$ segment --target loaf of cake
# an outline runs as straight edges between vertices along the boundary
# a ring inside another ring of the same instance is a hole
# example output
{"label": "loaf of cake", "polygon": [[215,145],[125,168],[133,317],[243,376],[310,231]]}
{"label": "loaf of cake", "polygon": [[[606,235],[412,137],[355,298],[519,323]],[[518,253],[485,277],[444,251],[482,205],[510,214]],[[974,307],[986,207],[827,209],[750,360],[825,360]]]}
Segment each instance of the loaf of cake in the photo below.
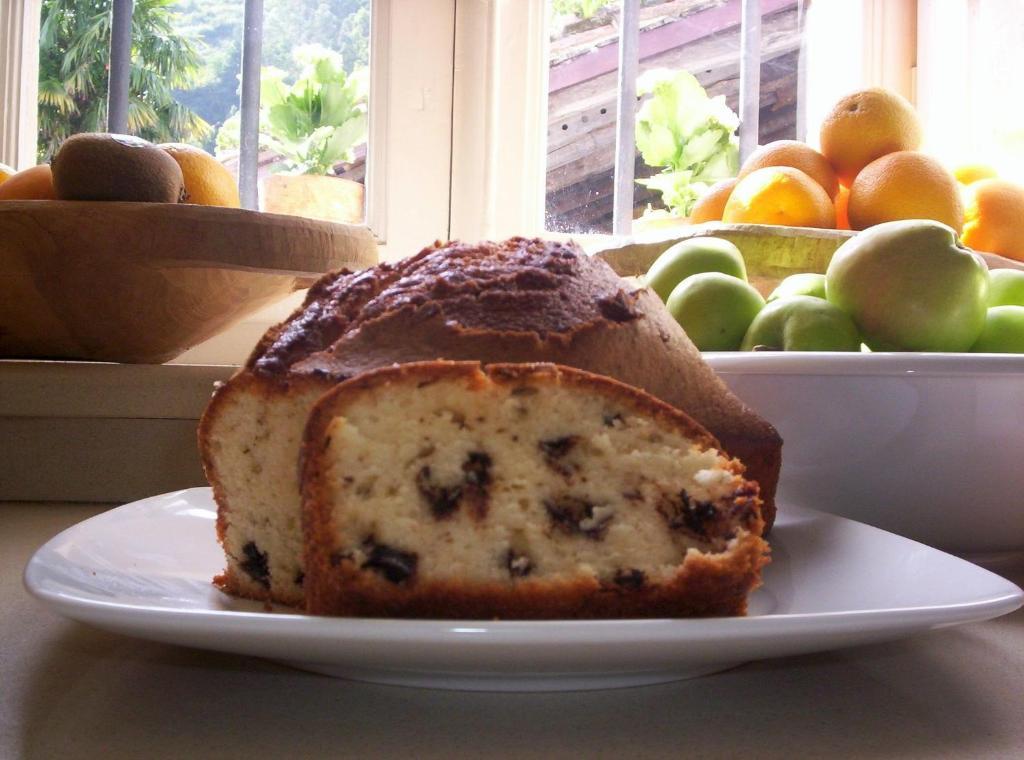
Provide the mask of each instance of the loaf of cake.
{"label": "loaf of cake", "polygon": [[550,364],[491,364],[436,361],[395,366],[365,373],[334,388],[319,400],[312,411],[302,450],[303,516],[307,549],[305,585],[308,612],[329,615],[493,619],[709,616],[744,614],[748,592],[758,585],[766,553],[757,483],[743,479],[743,465],[721,453],[714,438],[685,414],[640,391],[604,377]]}
{"label": "loaf of cake", "polygon": [[324,276],[310,289],[304,302],[286,321],[268,330],[240,371],[217,390],[201,421],[199,435],[202,460],[218,506],[217,533],[226,553],[226,570],[217,580],[224,590],[240,596],[302,606],[305,575],[297,466],[303,430],[314,403],[337,384],[365,372],[394,364],[442,359],[502,363],[548,362],[577,368],[634,386],[686,413],[716,437],[725,452],[745,463],[748,478],[759,483],[765,523],[772,522],[782,443],[775,429],[743,405],[719,380],[654,293],[621,280],[604,261],[585,255],[575,244],[512,237],[504,242],[436,244],[409,258],[356,273],[340,272]]}

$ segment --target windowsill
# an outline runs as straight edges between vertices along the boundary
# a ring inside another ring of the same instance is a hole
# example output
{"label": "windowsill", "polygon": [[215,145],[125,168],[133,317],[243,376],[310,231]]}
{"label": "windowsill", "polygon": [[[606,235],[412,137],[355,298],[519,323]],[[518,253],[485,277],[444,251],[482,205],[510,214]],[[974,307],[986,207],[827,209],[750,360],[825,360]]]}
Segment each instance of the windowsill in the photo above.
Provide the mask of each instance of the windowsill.
{"label": "windowsill", "polygon": [[137,365],[58,361],[0,360],[0,501],[54,501],[123,502],[159,493],[205,484],[196,446],[196,426],[216,382],[228,378],[237,368],[229,365]]}
{"label": "windowsill", "polygon": [[0,360],[0,418],[88,418],[199,419],[216,381],[227,379],[237,367],[231,365],[194,365],[182,364],[142,365],[89,362],[18,360]]}

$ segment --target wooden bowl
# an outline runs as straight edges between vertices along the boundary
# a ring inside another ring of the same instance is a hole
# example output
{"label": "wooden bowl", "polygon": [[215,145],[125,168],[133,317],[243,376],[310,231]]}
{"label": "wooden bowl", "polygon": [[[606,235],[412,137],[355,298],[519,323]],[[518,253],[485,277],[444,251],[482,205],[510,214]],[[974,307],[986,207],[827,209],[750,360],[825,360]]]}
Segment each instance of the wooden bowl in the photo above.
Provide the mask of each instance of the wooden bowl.
{"label": "wooden bowl", "polygon": [[376,244],[368,228],[237,209],[181,204],[51,201],[0,201],[0,358],[63,358],[134,363],[165,363],[248,315],[313,282],[320,273],[339,268],[361,269],[377,263]]}
{"label": "wooden bowl", "polygon": [[750,283],[766,297],[782,279],[791,274],[803,272],[824,272],[835,250],[855,233],[837,230],[744,224],[705,223],[688,227],[677,228],[657,236],[651,235],[623,240],[598,252],[621,276],[636,277],[644,274],[662,252],[680,240],[703,236],[724,238],[735,244],[743,254]]}
{"label": "wooden bowl", "polygon": [[[712,222],[686,227],[677,227],[664,233],[617,239],[609,246],[594,253],[605,259],[621,277],[639,277],[645,274],[659,255],[672,245],[684,239],[707,236],[727,239],[738,247],[744,256],[749,282],[766,298],[785,277],[802,272],[824,273],[835,251],[857,232],[829,229]],[[1024,263],[989,253],[978,251],[991,269],[1006,268],[1024,270]]]}

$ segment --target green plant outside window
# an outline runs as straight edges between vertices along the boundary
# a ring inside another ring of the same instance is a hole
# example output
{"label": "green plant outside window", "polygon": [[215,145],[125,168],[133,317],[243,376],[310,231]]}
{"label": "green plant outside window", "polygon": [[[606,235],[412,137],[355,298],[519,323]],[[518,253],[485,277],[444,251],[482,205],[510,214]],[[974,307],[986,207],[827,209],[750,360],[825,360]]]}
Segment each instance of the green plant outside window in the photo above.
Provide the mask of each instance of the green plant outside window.
{"label": "green plant outside window", "polygon": [[[336,164],[352,160],[354,147],[365,142],[367,137],[367,107],[368,71],[364,67],[346,75],[341,55],[315,44],[296,48],[294,55],[303,65],[302,72],[293,84],[286,83],[286,72],[268,66],[261,70],[260,146],[284,157],[282,172],[291,174],[331,175]],[[217,136],[217,151],[221,152],[238,147],[239,119],[237,114],[226,121]]]}
{"label": "green plant outside window", "polygon": [[647,166],[663,168],[661,173],[637,182],[661,193],[663,203],[668,211],[655,211],[649,208],[644,216],[688,216],[699,197],[715,182],[736,175],[739,167],[738,137],[736,133],[739,123],[738,117],[725,103],[724,96],[710,97],[694,76],[688,72],[655,68],[638,77],[637,92],[639,96],[650,95],[636,114],[636,144]]}

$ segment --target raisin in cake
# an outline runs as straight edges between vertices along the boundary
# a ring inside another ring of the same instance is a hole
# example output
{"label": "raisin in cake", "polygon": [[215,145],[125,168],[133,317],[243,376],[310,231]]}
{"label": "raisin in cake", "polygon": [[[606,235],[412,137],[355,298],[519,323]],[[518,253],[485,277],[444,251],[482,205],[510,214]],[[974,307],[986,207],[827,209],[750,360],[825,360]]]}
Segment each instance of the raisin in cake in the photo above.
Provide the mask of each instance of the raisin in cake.
{"label": "raisin in cake", "polygon": [[202,420],[199,433],[203,463],[218,505],[218,533],[228,564],[219,582],[229,593],[297,605],[302,604],[304,575],[297,466],[300,439],[309,411],[320,396],[340,382],[367,371],[397,363],[442,359],[493,362],[549,362],[579,368],[633,385],[686,412],[719,440],[726,451],[746,464],[748,476],[760,484],[766,522],[771,523],[782,445],[775,429],[744,406],[716,376],[656,296],[619,278],[603,260],[586,256],[573,244],[514,238],[500,243],[438,244],[404,260],[355,273],[342,272],[326,275],[311,288],[302,306],[284,322],[268,331],[238,374],[218,389]]}
{"label": "raisin in cake", "polygon": [[555,365],[424,362],[373,371],[342,384],[319,400],[312,413],[303,446],[303,512],[307,551],[306,590],[308,611],[317,614],[459,618],[557,618],[743,615],[748,592],[759,584],[760,569],[767,557],[757,484],[744,479],[742,464],[722,453],[711,435],[684,414],[637,390],[603,377]]}

